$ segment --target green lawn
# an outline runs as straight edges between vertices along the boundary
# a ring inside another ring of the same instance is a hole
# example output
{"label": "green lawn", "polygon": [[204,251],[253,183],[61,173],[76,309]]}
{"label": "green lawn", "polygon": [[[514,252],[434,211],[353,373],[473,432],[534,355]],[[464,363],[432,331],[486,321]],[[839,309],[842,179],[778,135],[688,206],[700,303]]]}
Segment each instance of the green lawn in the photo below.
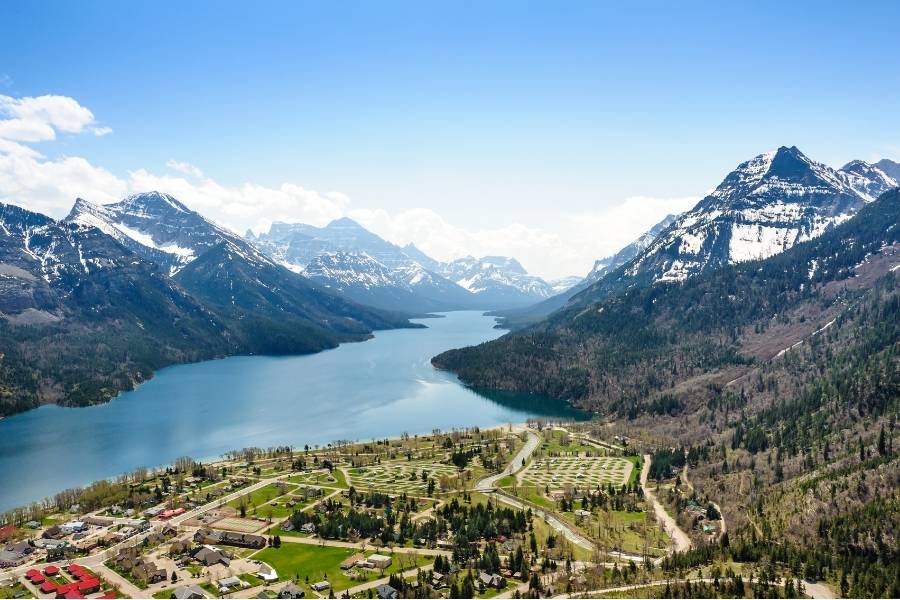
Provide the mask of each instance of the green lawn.
{"label": "green lawn", "polygon": [[234,508],[239,508],[242,500],[248,508],[248,512],[251,512],[253,507],[258,507],[272,500],[295,490],[297,486],[286,484],[279,484],[287,486],[284,494],[276,483],[271,483],[259,489],[235,499],[227,504]]}
{"label": "green lawn", "polygon": [[19,583],[17,583],[10,587],[0,587],[0,598],[5,599],[10,599],[17,596],[24,598],[28,598],[32,597],[30,592],[25,587]]}
{"label": "green lawn", "polygon": [[626,456],[625,459],[631,462],[634,466],[631,472],[628,482],[629,485],[634,485],[638,482],[642,465],[641,456]]}
{"label": "green lawn", "polygon": [[[301,586],[305,586],[306,580],[313,583],[327,579],[335,591],[343,590],[366,581],[381,578],[381,573],[375,571],[365,572],[365,579],[352,580],[340,567],[340,562],[353,555],[360,553],[359,549],[292,543],[283,543],[280,548],[266,548],[255,554],[253,558],[269,564],[276,569],[281,579],[298,578]],[[391,573],[429,564],[431,557],[418,557],[413,565],[412,556],[404,556],[397,553],[390,556],[394,558],[393,564],[385,572],[385,576]],[[366,550],[365,555],[373,554],[374,550]],[[385,551],[380,553],[389,554]],[[306,588],[309,595],[310,590]]]}

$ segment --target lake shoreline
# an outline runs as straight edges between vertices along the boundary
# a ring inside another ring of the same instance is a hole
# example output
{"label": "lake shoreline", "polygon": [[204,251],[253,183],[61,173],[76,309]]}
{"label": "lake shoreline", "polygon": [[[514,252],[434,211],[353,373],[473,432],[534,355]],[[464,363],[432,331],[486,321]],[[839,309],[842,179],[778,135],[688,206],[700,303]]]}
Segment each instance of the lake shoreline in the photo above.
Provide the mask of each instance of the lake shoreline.
{"label": "lake shoreline", "polygon": [[74,408],[48,404],[0,421],[0,480],[13,483],[0,489],[0,511],[22,505],[89,482],[113,478],[139,467],[170,464],[179,457],[220,457],[227,451],[250,447],[270,447],[282,444],[325,444],[338,440],[365,440],[439,429],[486,428],[541,417],[565,417],[582,420],[585,414],[559,401],[530,395],[485,392],[466,388],[455,375],[437,370],[430,363],[430,357],[446,349],[481,343],[500,335],[492,327],[494,319],[478,311],[460,311],[429,320],[428,328],[379,331],[368,343],[343,344],[328,351],[297,356],[234,356],[196,363],[169,366],[109,403]]}

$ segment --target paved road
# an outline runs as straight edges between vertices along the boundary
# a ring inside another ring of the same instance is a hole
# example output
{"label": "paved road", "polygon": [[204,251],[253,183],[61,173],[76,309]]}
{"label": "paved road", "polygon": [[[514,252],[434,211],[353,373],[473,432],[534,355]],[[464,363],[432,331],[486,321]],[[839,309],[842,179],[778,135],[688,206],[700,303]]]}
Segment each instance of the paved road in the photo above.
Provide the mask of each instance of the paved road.
{"label": "paved road", "polygon": [[676,551],[683,552],[691,548],[692,542],[685,532],[681,530],[674,518],[670,516],[651,490],[647,484],[648,477],[651,460],[651,456],[647,453],[643,458],[643,464],[640,479],[645,498],[651,502],[657,521],[662,524],[665,530],[672,540]]}
{"label": "paved road", "polygon": [[499,473],[480,480],[476,484],[476,490],[482,492],[494,490],[496,487],[496,482],[504,477],[512,474],[521,468],[524,462],[526,462],[540,444],[540,437],[535,433],[531,431],[526,431],[527,438],[525,444],[514,457],[504,470]]}

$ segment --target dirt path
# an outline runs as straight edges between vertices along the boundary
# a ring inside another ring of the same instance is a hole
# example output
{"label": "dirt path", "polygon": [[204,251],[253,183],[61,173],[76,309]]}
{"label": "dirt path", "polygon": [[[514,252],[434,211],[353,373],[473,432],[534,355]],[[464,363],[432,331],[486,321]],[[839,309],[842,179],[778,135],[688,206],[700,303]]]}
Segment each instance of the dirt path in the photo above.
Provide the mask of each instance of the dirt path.
{"label": "dirt path", "polygon": [[[619,593],[631,591],[654,586],[662,586],[666,584],[667,580],[656,580],[645,583],[613,587],[570,594],[561,594],[552,597],[561,599],[576,598],[586,598],[602,594]],[[807,595],[813,598],[828,600],[834,598],[833,592],[825,585],[818,583],[804,582],[803,583]],[[705,578],[700,579],[689,579],[692,583],[696,582],[713,583],[713,579]],[[783,581],[771,585],[779,587],[785,586]],[[682,580],[671,579],[669,583]]]}
{"label": "dirt path", "polygon": [[643,458],[643,465],[640,477],[641,486],[644,492],[645,498],[651,502],[657,521],[662,524],[666,532],[672,540],[676,551],[683,552],[691,548],[692,544],[689,537],[678,525],[674,518],[670,516],[651,490],[647,484],[651,459],[651,455],[647,454]]}

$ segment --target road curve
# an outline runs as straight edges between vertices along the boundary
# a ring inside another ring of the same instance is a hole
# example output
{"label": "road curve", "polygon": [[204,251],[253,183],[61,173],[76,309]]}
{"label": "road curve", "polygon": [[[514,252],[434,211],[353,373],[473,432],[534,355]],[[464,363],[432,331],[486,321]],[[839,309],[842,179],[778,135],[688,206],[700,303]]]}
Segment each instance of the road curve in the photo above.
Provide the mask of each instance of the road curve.
{"label": "road curve", "polygon": [[482,479],[477,482],[475,487],[476,491],[482,492],[486,492],[495,490],[497,481],[517,471],[523,464],[530,457],[540,444],[540,437],[535,433],[529,430],[526,430],[527,439],[524,445],[505,468],[504,470],[497,474]]}

